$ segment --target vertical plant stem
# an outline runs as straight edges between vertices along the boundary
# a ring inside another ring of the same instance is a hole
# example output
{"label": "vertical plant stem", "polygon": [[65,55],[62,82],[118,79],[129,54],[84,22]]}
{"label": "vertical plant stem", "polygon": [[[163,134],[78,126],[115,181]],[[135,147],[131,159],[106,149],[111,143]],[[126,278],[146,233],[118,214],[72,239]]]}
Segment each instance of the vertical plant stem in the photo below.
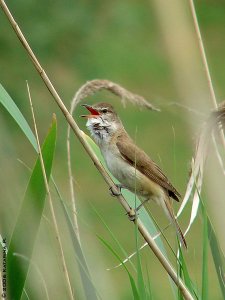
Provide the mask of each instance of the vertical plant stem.
{"label": "vertical plant stem", "polygon": [[207,60],[204,46],[198,21],[194,4],[194,2],[193,0],[189,0],[191,11],[194,23],[194,25],[198,40],[200,51],[204,67],[206,74],[208,84],[210,92],[211,98],[214,108],[217,108],[217,102],[215,92],[213,86],[211,77],[209,69]]}
{"label": "vertical plant stem", "polygon": [[46,174],[45,169],[44,163],[41,150],[36,123],[35,118],[33,106],[31,98],[30,91],[28,83],[27,82],[27,87],[30,104],[31,110],[34,126],[35,134],[37,142],[38,150],[40,157],[41,166],[43,174],[46,190],[48,196],[53,222],[57,240],[58,240],[61,257],[63,266],[63,269],[65,277],[69,292],[69,296],[71,300],[74,300],[73,291],[72,293],[72,288],[66,263],[64,254],[58,226],[55,214],[54,209],[53,203],[50,191]]}
{"label": "vertical plant stem", "polygon": [[[199,47],[201,56],[202,58],[203,64],[205,71],[208,84],[211,98],[213,106],[216,110],[218,106],[215,93],[213,86],[212,79],[210,73],[206,55],[204,46],[203,42],[199,25],[195,8],[194,2],[193,0],[189,0],[190,7],[193,19],[195,29],[198,40]],[[221,130],[223,129],[219,130],[221,141],[224,148],[225,150],[225,140],[223,130]]]}
{"label": "vertical plant stem", "polygon": [[207,300],[208,300],[208,226],[206,210],[205,209],[204,204],[202,204],[201,207],[202,207],[203,223],[203,242],[202,263],[202,299]]}
{"label": "vertical plant stem", "polygon": [[81,244],[79,231],[77,215],[76,202],[74,187],[73,176],[71,162],[71,156],[70,137],[70,126],[68,126],[67,135],[67,158],[68,172],[69,178],[70,194],[72,206],[73,219],[74,225],[74,230],[76,234],[78,240],[80,244]]}

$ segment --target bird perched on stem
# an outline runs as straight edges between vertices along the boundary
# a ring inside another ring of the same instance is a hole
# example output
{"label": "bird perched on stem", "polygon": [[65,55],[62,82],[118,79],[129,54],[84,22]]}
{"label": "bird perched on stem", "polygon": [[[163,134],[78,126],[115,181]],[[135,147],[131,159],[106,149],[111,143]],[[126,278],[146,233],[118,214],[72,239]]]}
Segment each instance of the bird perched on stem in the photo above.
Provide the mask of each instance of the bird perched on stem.
{"label": "bird perched on stem", "polygon": [[120,119],[111,104],[105,103],[98,103],[92,106],[86,104],[82,105],[91,113],[88,115],[82,115],[89,120],[86,125],[95,141],[98,145],[105,160],[107,166],[110,171],[120,183],[117,186],[120,192],[123,187],[138,195],[142,201],[142,204],[136,208],[136,213],[140,207],[148,201],[152,200],[159,204],[163,209],[170,221],[174,225],[180,241],[185,248],[187,248],[187,244],[174,214],[172,206],[172,199],[179,201],[180,194],[173,186],[154,161],[150,159],[148,155],[136,145],[126,131]]}

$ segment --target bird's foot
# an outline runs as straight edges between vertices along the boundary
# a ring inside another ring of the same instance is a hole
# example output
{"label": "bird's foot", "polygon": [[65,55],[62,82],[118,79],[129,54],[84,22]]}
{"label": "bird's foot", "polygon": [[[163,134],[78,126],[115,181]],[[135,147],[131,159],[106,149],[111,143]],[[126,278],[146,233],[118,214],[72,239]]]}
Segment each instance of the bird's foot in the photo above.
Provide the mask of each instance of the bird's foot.
{"label": "bird's foot", "polygon": [[120,184],[115,184],[116,188],[117,186],[118,191],[116,191],[114,187],[111,187],[109,188],[111,196],[115,197],[118,196],[122,195],[121,190],[123,187],[124,189],[124,186]]}
{"label": "bird's foot", "polygon": [[137,220],[138,216],[137,210],[136,209],[132,209],[132,207],[129,212],[125,213],[128,215],[129,220],[135,222]]}
{"label": "bird's foot", "polygon": [[134,222],[138,217],[138,211],[140,210],[144,203],[147,203],[145,202],[149,201],[149,199],[146,199],[145,201],[140,204],[140,205],[135,208],[136,209],[131,208],[129,213],[127,213],[129,220]]}

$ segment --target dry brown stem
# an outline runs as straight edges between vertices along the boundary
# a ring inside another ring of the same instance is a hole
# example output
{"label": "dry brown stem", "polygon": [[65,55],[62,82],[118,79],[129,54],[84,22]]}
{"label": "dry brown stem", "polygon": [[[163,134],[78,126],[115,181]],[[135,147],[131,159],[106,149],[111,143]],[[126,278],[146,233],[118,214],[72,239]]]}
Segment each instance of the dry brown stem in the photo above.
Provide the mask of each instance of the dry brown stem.
{"label": "dry brown stem", "polygon": [[[205,71],[209,89],[211,98],[213,105],[214,109],[216,109],[219,107],[218,106],[214,89],[210,73],[206,55],[204,46],[201,34],[200,28],[198,22],[197,16],[193,0],[189,0],[191,11],[193,18],[195,29],[198,40],[200,52],[202,58],[203,64]],[[223,130],[221,130],[220,133],[221,142],[225,150],[225,139]]]}

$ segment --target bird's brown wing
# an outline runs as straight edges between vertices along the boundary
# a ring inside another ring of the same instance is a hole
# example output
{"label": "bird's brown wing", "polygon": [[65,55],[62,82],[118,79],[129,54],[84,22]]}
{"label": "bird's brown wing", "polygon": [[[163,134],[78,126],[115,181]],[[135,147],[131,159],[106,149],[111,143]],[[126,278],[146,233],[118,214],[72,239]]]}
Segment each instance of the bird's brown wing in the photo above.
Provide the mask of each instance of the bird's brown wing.
{"label": "bird's brown wing", "polygon": [[167,177],[163,174],[162,170],[158,167],[156,163],[149,158],[149,157],[144,151],[137,147],[129,137],[124,135],[122,136],[117,137],[117,142],[116,144],[120,152],[124,159],[125,159],[132,165],[136,167],[136,169],[146,176],[151,180],[158,184],[162,187],[168,192],[169,196],[173,198],[174,200],[179,201],[179,197],[182,197],[179,193],[173,186],[169,181]]}

